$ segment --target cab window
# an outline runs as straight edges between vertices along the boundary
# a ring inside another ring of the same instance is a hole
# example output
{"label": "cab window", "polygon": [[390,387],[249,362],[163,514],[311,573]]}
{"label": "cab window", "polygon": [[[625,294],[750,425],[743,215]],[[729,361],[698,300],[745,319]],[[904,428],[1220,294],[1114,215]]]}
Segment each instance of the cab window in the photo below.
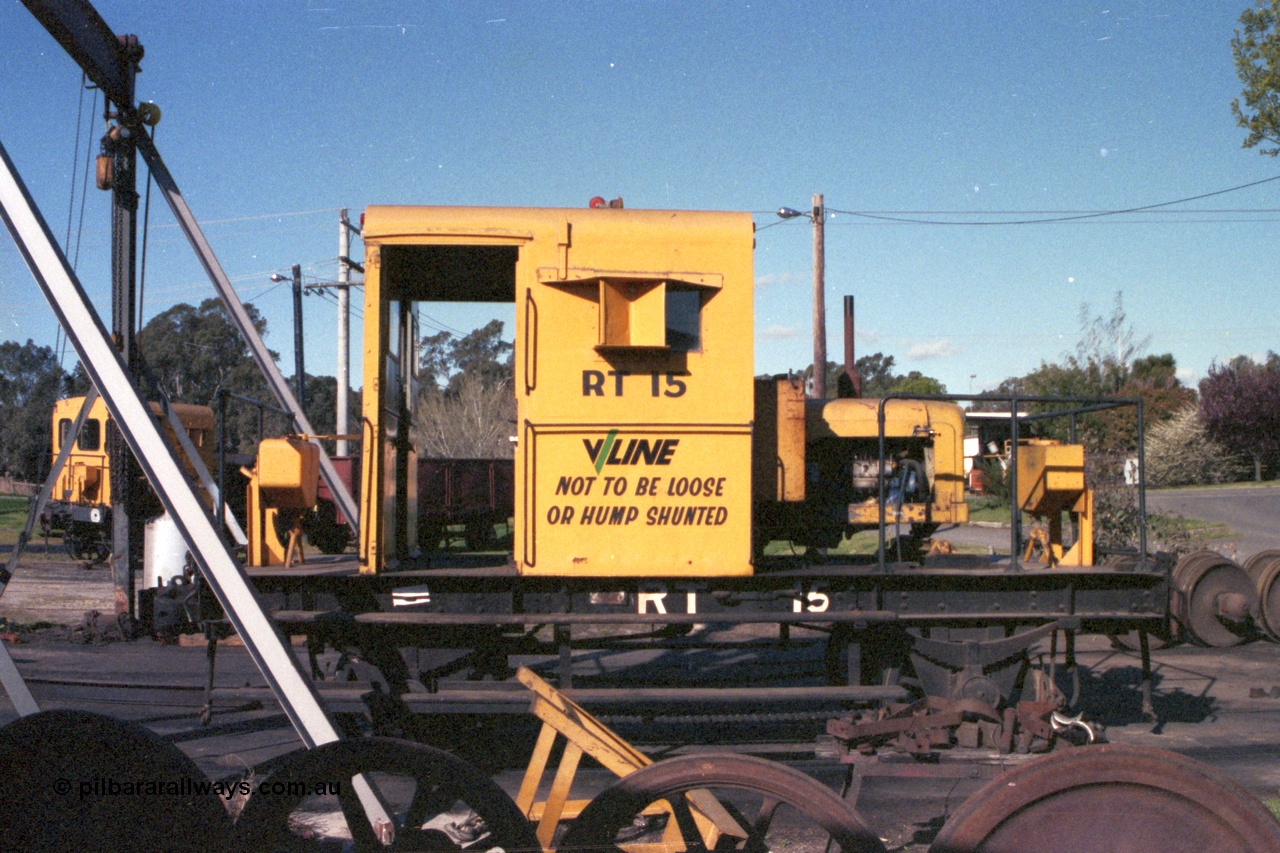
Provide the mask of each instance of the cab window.
{"label": "cab window", "polygon": [[101,436],[102,422],[91,418],[85,420],[78,437],[77,448],[82,451],[98,451],[101,446]]}
{"label": "cab window", "polygon": [[666,293],[665,317],[666,321],[666,346],[671,350],[679,352],[697,352],[701,350],[700,320],[701,294],[697,289],[675,289],[669,286]]}

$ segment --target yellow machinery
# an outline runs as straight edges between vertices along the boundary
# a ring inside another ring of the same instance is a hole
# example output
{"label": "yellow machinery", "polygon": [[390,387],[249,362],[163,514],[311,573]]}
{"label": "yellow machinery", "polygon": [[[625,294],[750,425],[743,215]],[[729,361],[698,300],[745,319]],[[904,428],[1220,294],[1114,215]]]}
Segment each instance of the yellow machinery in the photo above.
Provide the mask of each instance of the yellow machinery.
{"label": "yellow machinery", "polygon": [[880,456],[880,399],[806,400],[798,381],[782,379],[756,381],[755,490],[758,543],[779,538],[811,546],[834,546],[847,533],[881,524],[880,500],[884,495],[884,524],[911,527],[913,535],[922,539],[941,524],[968,521],[963,474],[964,414],[958,406],[950,402],[887,399],[883,404],[885,449],[883,463]]}
{"label": "yellow machinery", "polygon": [[[241,469],[249,481],[246,487],[246,537],[248,541],[248,565],[254,567],[273,565],[290,565],[302,561],[301,538],[302,514],[316,505],[319,479],[319,450],[315,445],[298,436],[264,439],[259,445],[256,463],[254,469]],[[289,533],[287,546],[281,543],[277,531],[283,511],[286,517]]]}
{"label": "yellow machinery", "polygon": [[952,402],[862,399],[806,400],[799,382],[753,378],[753,223],[747,213],[593,209],[371,207],[365,212],[365,351],[360,570],[374,574],[417,555],[417,458],[408,431],[417,387],[417,303],[454,301],[514,303],[516,424],[514,565],[520,574],[578,577],[700,577],[750,575],[765,543],[779,539],[810,547],[833,547],[847,534],[884,523],[898,535],[921,541],[940,525],[968,521],[964,492],[964,412]]}
{"label": "yellow machinery", "polygon": [[[100,396],[93,403],[67,460],[55,484],[45,511],[44,522],[47,529],[61,529],[68,552],[78,559],[104,559],[110,551],[112,498],[109,455],[107,449],[107,428],[111,417],[104,402]],[[184,404],[171,404],[207,469],[213,467],[212,441],[214,417],[210,407]],[[52,412],[52,458],[56,459],[84,402],[84,396],[61,399],[55,403]],[[159,403],[150,403],[151,408],[171,442],[175,438],[167,419],[162,417]],[[160,513],[159,503],[153,501],[152,511]],[[145,518],[149,508],[143,507],[140,512]],[[188,474],[195,474],[187,463]]]}
{"label": "yellow machinery", "polygon": [[515,303],[515,391],[517,403],[514,564],[522,574],[571,576],[740,575],[750,574],[753,332],[753,225],[750,214],[606,209],[501,209],[426,207],[371,207],[365,213],[365,360],[360,562],[363,571],[374,572],[393,566],[416,550],[416,459],[405,429],[415,386],[414,303],[427,300]]}
{"label": "yellow machinery", "polygon": [[[1017,499],[1019,507],[1038,521],[1030,532],[1025,559],[1029,560],[1038,555],[1039,560],[1051,566],[1092,566],[1094,561],[1093,538],[1093,491],[1085,486],[1084,446],[1042,439],[1025,439],[1018,442],[1017,463]],[[1068,549],[1064,544],[1064,514],[1075,528],[1075,543]]]}

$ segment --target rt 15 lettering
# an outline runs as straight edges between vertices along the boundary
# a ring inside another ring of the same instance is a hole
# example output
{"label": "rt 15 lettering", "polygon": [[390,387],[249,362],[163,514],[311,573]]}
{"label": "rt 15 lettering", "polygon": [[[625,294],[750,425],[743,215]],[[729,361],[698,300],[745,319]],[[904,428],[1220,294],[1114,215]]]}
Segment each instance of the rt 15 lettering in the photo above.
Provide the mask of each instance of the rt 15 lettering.
{"label": "rt 15 lettering", "polygon": [[[582,371],[582,396],[609,396],[620,397],[624,396],[624,378],[631,375],[628,371],[604,371],[588,369]],[[686,383],[673,372],[662,374],[658,372],[650,372],[650,396],[655,397],[664,396],[672,398],[683,396],[687,389]]]}

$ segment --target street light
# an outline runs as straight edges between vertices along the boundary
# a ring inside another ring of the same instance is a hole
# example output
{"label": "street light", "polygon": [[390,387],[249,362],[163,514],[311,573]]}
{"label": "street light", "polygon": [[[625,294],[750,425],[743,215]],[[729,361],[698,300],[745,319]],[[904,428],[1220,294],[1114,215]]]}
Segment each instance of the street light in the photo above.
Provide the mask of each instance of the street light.
{"label": "street light", "polygon": [[300,410],[305,411],[304,388],[305,377],[304,370],[301,267],[297,263],[291,267],[291,278],[278,273],[271,274],[270,280],[278,283],[292,281],[294,312],[295,380],[295,394]]}
{"label": "street light", "polygon": [[811,397],[824,400],[826,393],[825,383],[826,363],[825,295],[824,290],[825,258],[824,229],[825,211],[822,194],[814,194],[812,198],[812,213],[806,213],[787,207],[780,207],[776,213],[783,221],[799,217],[808,217],[814,226],[814,268],[813,299],[814,348],[813,383]]}

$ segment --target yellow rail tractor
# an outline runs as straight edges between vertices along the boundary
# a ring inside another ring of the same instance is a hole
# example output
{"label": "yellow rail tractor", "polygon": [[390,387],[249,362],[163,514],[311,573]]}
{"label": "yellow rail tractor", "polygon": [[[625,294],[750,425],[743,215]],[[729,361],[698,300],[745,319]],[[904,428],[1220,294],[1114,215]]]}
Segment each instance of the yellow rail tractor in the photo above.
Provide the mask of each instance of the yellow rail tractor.
{"label": "yellow rail tractor", "polygon": [[750,576],[763,544],[771,538],[828,547],[850,532],[880,525],[880,483],[887,485],[888,524],[909,526],[923,537],[939,524],[965,521],[962,411],[955,403],[899,400],[885,406],[886,460],[879,461],[879,400],[806,401],[799,386],[785,379],[758,381],[753,378],[753,224],[749,214],[671,211],[370,207],[365,215],[365,390],[360,570],[374,574],[395,567],[417,552],[415,450],[407,439],[415,381],[416,303],[462,301],[515,303],[516,413],[514,565],[523,576]]}
{"label": "yellow rail tractor", "polygon": [[[947,399],[808,399],[793,378],[753,376],[754,226],[748,213],[641,210],[374,206],[363,217],[365,256],[359,543],[350,563],[251,568],[259,590],[301,607],[320,588],[361,606],[355,620],[365,652],[379,626],[400,644],[473,648],[476,668],[500,677],[510,653],[559,652],[562,686],[572,683],[574,626],[593,625],[588,642],[600,642],[600,625],[613,625],[620,643],[636,625],[659,626],[672,639],[701,624],[772,623],[785,641],[791,624],[827,635],[829,677],[850,687],[912,670],[924,693],[999,704],[1013,694],[1025,647],[1055,630],[1166,632],[1169,624],[1169,567],[1140,554],[1120,569],[1094,564],[1088,536],[1091,507],[1077,450],[1032,446],[1010,463],[1021,508],[1043,521],[1042,560],[1022,559],[1021,541],[1005,553],[925,557],[920,545],[941,526],[966,522],[963,409]],[[439,302],[506,303],[514,308],[514,515],[510,553],[462,553],[420,549],[418,452],[410,437],[418,385],[418,309]],[[872,555],[851,555],[836,547],[847,535],[870,528],[896,541]],[[398,690],[412,678],[399,653],[387,648],[379,666]],[[323,613],[288,609],[297,630],[336,624]],[[550,640],[529,627],[554,625]]]}
{"label": "yellow rail tractor", "polygon": [[[107,439],[110,417],[102,397],[97,397],[92,405],[53,489],[41,520],[45,532],[62,531],[65,549],[73,559],[101,562],[111,553],[111,526],[112,487]],[[208,469],[213,467],[213,435],[214,419],[212,409],[206,406],[173,404],[173,409]],[[52,458],[56,460],[84,403],[84,396],[63,398],[54,404],[52,415]],[[158,402],[150,406],[171,441],[175,438]],[[147,506],[138,508],[143,517],[161,512],[160,503],[151,496],[150,513]]]}

